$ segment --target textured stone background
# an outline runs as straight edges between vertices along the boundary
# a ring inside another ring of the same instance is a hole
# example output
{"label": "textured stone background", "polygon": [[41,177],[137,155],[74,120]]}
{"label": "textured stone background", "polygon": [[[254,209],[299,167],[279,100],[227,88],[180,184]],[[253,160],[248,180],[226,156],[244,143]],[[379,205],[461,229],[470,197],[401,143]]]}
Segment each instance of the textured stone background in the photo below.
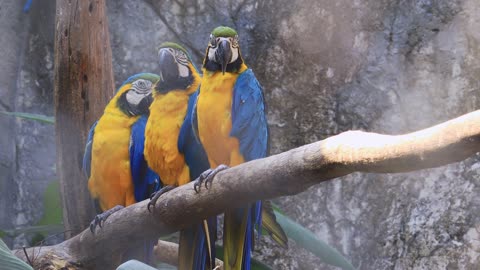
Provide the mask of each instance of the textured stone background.
{"label": "textured stone background", "polygon": [[[155,48],[161,41],[172,40],[186,44],[199,65],[211,29],[220,24],[232,25],[239,31],[243,54],[264,87],[268,105],[268,118],[272,135],[272,152],[276,153],[351,129],[358,129],[393,134],[408,132],[429,126],[479,108],[480,42],[480,3],[475,0],[388,0],[210,1],[159,1],[109,0],[108,7],[116,85],[132,74],[142,71],[155,71]],[[336,248],[360,269],[478,269],[480,250],[479,190],[480,186],[479,157],[472,157],[464,162],[414,173],[382,175],[358,173],[315,186],[303,194],[277,200],[287,213]],[[0,71],[0,109],[52,114],[52,79],[54,12],[54,0],[35,1],[30,14],[23,14],[21,1],[0,4]],[[41,217],[42,211],[38,202],[47,183],[54,178],[54,135],[52,126],[0,117],[1,132],[0,137],[0,228],[10,228],[33,224]],[[256,255],[279,269],[332,269],[292,243],[288,251],[275,248],[267,239]],[[13,241],[18,245],[26,241],[21,235]]]}

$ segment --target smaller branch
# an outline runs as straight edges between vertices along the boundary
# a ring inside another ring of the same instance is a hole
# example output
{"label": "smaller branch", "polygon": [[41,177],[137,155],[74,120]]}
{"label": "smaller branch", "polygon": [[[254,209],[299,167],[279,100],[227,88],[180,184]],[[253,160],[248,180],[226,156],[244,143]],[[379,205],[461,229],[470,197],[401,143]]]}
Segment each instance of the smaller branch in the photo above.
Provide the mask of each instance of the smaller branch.
{"label": "smaller branch", "polygon": [[[160,239],[154,249],[154,255],[156,260],[162,262],[175,266],[178,266],[178,244],[161,240]],[[216,259],[216,265],[218,270],[223,270],[223,263],[220,259]]]}
{"label": "smaller branch", "polygon": [[22,247],[23,251],[29,265],[32,266],[33,266],[32,262],[29,257],[26,251],[26,248],[24,247]]}
{"label": "smaller branch", "polygon": [[170,24],[163,14],[162,14],[151,0],[145,0],[145,3],[149,5],[151,8],[157,15],[163,23],[175,37],[178,40],[184,45],[188,47],[192,53],[196,55],[199,59],[203,59],[203,54],[200,50],[196,49],[194,45],[190,42],[181,36]]}
{"label": "smaller branch", "polygon": [[173,266],[178,266],[178,244],[161,240],[159,240],[157,244],[154,248],[154,252],[153,252],[155,260],[169,264]]}

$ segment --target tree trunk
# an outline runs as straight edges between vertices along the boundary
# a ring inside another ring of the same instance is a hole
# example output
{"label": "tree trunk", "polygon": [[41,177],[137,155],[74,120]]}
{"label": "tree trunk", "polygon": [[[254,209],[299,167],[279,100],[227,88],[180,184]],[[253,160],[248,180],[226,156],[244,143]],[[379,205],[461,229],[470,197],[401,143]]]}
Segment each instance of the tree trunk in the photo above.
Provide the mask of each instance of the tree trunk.
{"label": "tree trunk", "polygon": [[110,45],[105,0],[57,0],[56,7],[55,54],[54,88],[55,98],[57,170],[60,182],[64,216],[63,219],[68,238],[76,234],[86,227],[94,215],[94,209],[87,187],[87,180],[81,169],[85,142],[89,128],[102,113],[107,102],[114,93],[114,86]]}

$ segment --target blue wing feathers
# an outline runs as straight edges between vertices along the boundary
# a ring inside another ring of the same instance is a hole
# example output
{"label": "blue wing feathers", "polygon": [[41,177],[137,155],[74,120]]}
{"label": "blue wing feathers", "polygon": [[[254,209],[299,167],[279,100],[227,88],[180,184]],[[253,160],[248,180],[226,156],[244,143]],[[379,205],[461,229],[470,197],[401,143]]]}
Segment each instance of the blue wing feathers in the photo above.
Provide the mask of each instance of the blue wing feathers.
{"label": "blue wing feathers", "polygon": [[265,157],[267,155],[268,139],[268,127],[266,119],[264,101],[262,89],[259,83],[255,77],[252,70],[248,70],[239,75],[234,86],[234,95],[232,105],[232,128],[230,135],[238,138],[240,145],[240,150],[246,161]]}
{"label": "blue wing feathers", "polygon": [[[268,149],[268,126],[266,118],[263,91],[252,70],[248,70],[239,75],[235,84],[232,105],[232,129],[229,135],[238,138],[240,146],[240,151],[246,161],[266,157]],[[253,248],[254,238],[254,228],[256,228],[259,236],[261,233],[261,214],[262,202],[258,201],[248,209],[245,239],[243,269],[250,269],[251,259],[251,251]]]}
{"label": "blue wing feathers", "polygon": [[96,121],[91,127],[89,132],[88,135],[84,153],[82,168],[83,171],[87,178],[90,178],[91,172],[91,164],[92,152],[93,140],[95,131],[94,131],[98,121]]}
{"label": "blue wing feathers", "polygon": [[198,91],[190,96],[186,116],[181,128],[178,141],[178,148],[180,153],[184,154],[185,161],[189,167],[190,171],[190,177],[192,181],[198,177],[202,172],[210,168],[207,156],[205,151],[203,147],[195,134],[195,127],[196,119],[194,119],[195,114],[194,110],[199,91]]}
{"label": "blue wing feathers", "polygon": [[[157,182],[159,178],[157,174],[152,171],[148,166],[144,156],[145,130],[148,116],[143,115],[132,125],[131,132],[129,151],[131,171],[132,173],[132,179],[134,183],[134,193],[136,201],[141,201],[149,197],[151,192],[159,188]],[[155,187],[151,190],[153,185]]]}

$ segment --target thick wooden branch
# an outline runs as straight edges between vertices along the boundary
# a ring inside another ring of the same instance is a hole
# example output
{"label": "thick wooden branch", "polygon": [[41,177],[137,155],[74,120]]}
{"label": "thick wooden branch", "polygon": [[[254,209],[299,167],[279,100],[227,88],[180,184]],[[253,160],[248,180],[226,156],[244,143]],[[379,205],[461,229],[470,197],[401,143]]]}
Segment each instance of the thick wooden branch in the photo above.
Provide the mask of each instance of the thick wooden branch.
{"label": "thick wooden branch", "polygon": [[203,218],[223,212],[227,208],[238,207],[260,199],[269,199],[281,196],[297,194],[318,183],[355,172],[398,173],[440,166],[466,159],[480,150],[480,111],[476,111],[444,123],[419,131],[408,134],[393,136],[357,131],[350,131],[276,155],[246,163],[219,173],[208,190],[204,188],[197,194],[193,188],[193,183],[182,186],[162,196],[152,214],[147,211],[147,201],[140,202],[111,215],[102,229],[98,230],[94,236],[88,229],[73,238],[55,246],[43,248],[38,257],[48,259],[48,254],[54,254],[58,257],[77,264],[78,269],[88,269],[101,265],[111,267],[105,259],[122,253],[129,244],[137,244],[145,238],[152,238],[171,233],[199,221]]}

